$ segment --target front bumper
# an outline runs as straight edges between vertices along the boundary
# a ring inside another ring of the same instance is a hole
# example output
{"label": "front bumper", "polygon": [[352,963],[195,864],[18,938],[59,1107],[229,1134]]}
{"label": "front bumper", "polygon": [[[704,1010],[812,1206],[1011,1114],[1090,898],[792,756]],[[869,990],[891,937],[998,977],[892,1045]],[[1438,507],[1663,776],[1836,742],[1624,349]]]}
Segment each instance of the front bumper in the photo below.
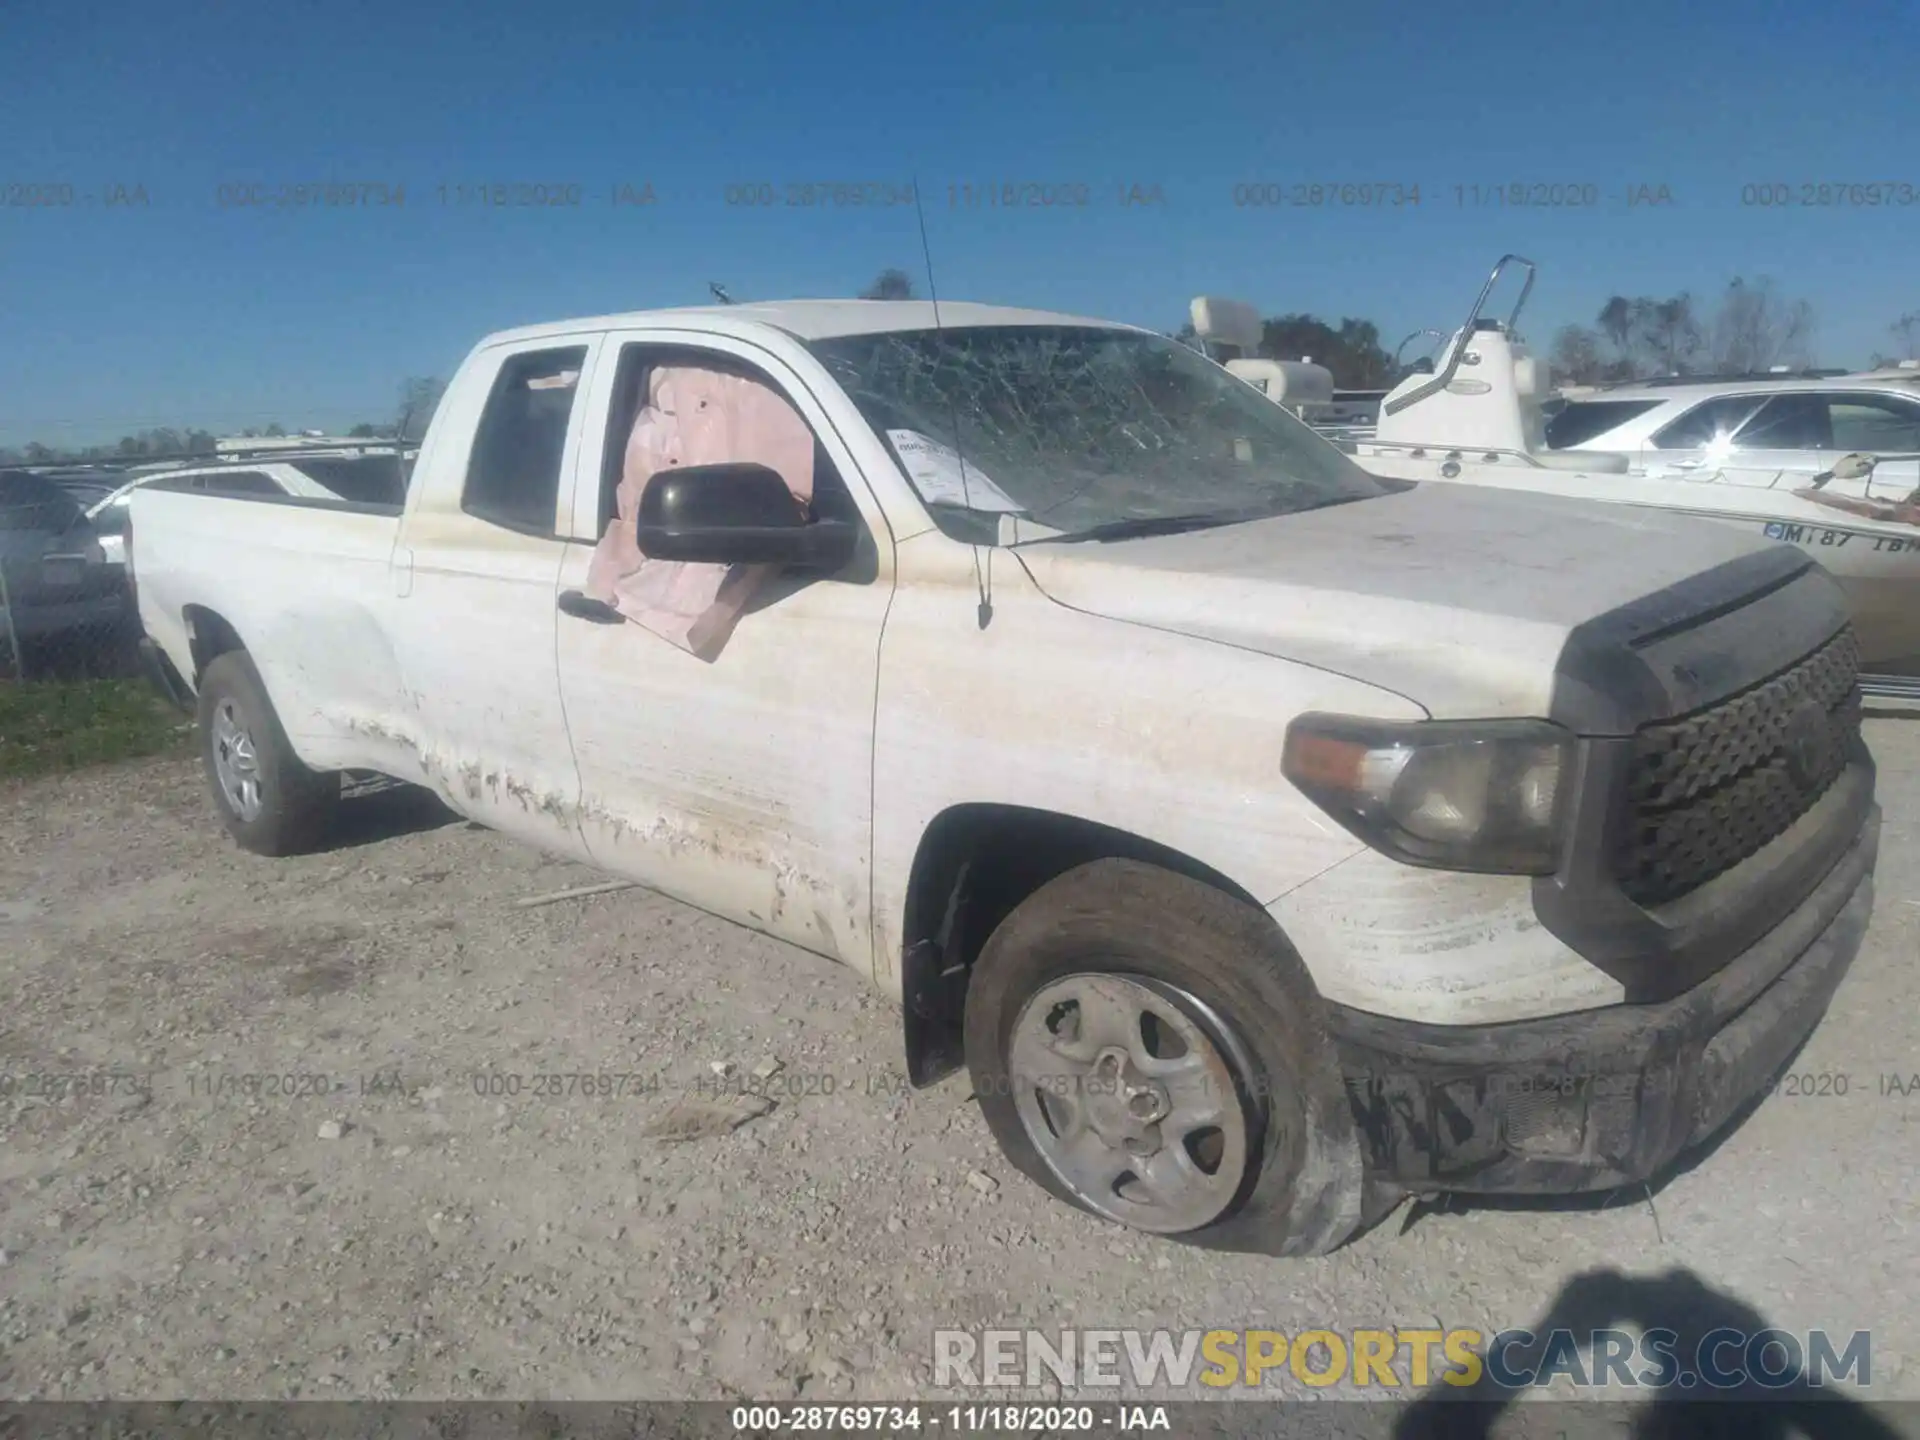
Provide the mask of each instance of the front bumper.
{"label": "front bumper", "polygon": [[1691,989],[1660,1003],[1620,1005],[1541,1020],[1482,1026],[1437,1026],[1333,1007],[1331,1022],[1349,1097],[1366,1150],[1369,1178],[1405,1192],[1568,1193],[1613,1187],[1649,1178],[1683,1151],[1713,1135],[1764,1089],[1813,1030],[1857,952],[1871,913],[1880,816],[1875,805],[1850,846],[1805,900],[1751,947]]}

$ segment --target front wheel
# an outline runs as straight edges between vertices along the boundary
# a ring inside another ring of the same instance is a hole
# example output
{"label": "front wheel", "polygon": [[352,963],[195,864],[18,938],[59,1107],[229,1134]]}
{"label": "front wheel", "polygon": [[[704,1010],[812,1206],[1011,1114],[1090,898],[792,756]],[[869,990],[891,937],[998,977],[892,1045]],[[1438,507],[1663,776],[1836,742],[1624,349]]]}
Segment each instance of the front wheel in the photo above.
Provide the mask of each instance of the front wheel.
{"label": "front wheel", "polygon": [[230,651],[217,656],[202,673],[198,698],[198,726],[205,770],[214,803],[228,831],[244,849],[267,856],[286,856],[313,848],[327,832],[341,795],[338,773],[312,771],[296,756],[270,703],[256,668],[244,651]]}
{"label": "front wheel", "polygon": [[1013,911],[986,942],[968,987],[964,1038],[974,1089],[997,1142],[1016,1167],[1063,1201],[1132,1227],[1209,1247],[1290,1255],[1321,1254],[1342,1244],[1363,1222],[1364,1166],[1319,997],[1299,960],[1262,912],[1198,881],[1134,861],[1104,860],[1077,868],[1043,886]]}

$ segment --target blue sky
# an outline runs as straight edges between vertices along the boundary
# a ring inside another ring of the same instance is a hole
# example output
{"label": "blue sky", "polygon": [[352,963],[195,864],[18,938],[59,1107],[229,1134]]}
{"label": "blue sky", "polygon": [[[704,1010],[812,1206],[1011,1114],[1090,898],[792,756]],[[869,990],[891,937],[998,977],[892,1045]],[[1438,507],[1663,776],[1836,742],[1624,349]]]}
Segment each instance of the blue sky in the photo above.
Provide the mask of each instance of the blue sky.
{"label": "blue sky", "polygon": [[[728,205],[728,185],[920,181],[941,296],[1060,308],[1172,329],[1196,292],[1237,295],[1264,309],[1375,319],[1391,344],[1412,328],[1456,325],[1494,258],[1515,249],[1543,267],[1523,329],[1543,350],[1559,323],[1589,319],[1610,292],[1715,295],[1733,274],[1764,275],[1816,305],[1821,363],[1863,364],[1898,314],[1920,308],[1920,6],[1910,1],[1598,5],[1146,4],[1130,0],[818,5],[468,4],[437,9],[364,0],[79,6],[11,0],[0,11],[0,185],[71,185],[74,205],[0,204],[0,443],[90,443],[146,426],[334,426],[390,417],[403,375],[446,372],[488,330],[571,315],[704,301],[709,279],[745,298],[852,293],[889,264],[925,278],[913,209]],[[402,205],[267,211],[220,206],[220,186],[309,181],[405,184]],[[1419,206],[1252,209],[1234,204],[1235,184],[1419,184]],[[1917,192],[1905,207],[1764,209],[1741,203],[1743,184],[1902,181]],[[1085,209],[967,209],[947,187],[1001,182],[1089,186]],[[1473,202],[1471,186],[1595,185],[1599,207],[1522,209]],[[495,208],[459,198],[458,185],[580,185],[579,207]],[[1672,206],[1628,208],[1629,189],[1667,186]],[[654,188],[651,207],[611,204],[620,183]],[[1136,185],[1165,204],[1122,208],[1118,188]],[[114,185],[144,189],[146,205],[108,206]]]}

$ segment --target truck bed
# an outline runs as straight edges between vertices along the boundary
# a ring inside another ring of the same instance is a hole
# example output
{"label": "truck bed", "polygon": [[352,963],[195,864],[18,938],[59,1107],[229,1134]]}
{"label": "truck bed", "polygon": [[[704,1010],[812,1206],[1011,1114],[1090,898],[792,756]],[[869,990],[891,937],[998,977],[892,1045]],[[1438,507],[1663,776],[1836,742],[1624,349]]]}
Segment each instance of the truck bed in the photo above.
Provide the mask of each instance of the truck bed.
{"label": "truck bed", "polygon": [[[397,591],[393,561],[401,514],[400,506],[265,495],[223,495],[171,489],[162,484],[146,487],[133,496],[130,528],[133,575],[142,626],[190,685],[197,673],[194,636],[206,647],[222,627],[233,630],[254,659],[292,743],[307,763],[324,768],[374,764],[344,721],[361,709],[389,710],[400,687],[384,625]],[[311,631],[330,632],[326,644],[314,644]],[[286,643],[290,631],[304,634],[300,643]]]}

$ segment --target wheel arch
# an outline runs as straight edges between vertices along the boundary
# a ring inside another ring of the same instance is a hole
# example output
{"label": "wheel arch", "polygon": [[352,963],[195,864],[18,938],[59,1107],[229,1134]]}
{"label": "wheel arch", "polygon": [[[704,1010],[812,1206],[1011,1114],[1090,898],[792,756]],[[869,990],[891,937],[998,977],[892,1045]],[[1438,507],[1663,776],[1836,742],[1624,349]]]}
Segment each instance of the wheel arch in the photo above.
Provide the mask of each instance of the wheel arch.
{"label": "wheel arch", "polygon": [[1009,804],[976,802],[953,805],[936,816],[924,829],[911,866],[903,915],[901,964],[903,1035],[909,1081],[918,1088],[935,1083],[963,1064],[962,1020],[971,967],[994,929],[1015,907],[1049,881],[1081,865],[1104,859],[1130,859],[1186,876],[1266,913],[1255,897],[1225,874],[1184,852],[1142,835],[1064,812]]}
{"label": "wheel arch", "polygon": [[193,671],[193,679],[196,689],[207,666],[220,655],[235,650],[244,651],[248,648],[235,627],[221,614],[208,606],[189,604],[182,609],[182,618],[186,626]]}

